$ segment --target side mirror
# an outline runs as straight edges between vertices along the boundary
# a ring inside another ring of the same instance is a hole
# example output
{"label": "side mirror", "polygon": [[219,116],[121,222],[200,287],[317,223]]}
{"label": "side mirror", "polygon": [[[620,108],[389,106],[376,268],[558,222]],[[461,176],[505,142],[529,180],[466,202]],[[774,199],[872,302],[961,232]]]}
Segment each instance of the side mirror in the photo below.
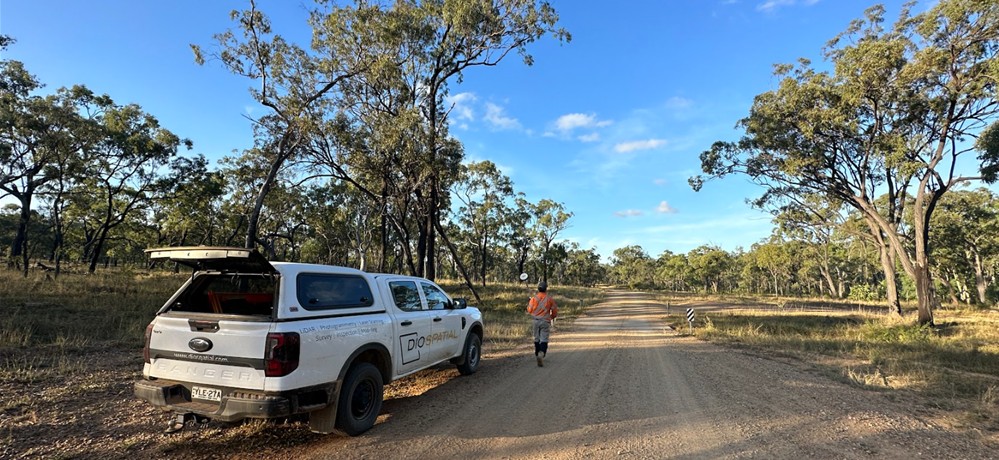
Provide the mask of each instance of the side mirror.
{"label": "side mirror", "polygon": [[453,300],[452,308],[455,309],[463,309],[467,308],[467,300],[464,298],[457,298]]}

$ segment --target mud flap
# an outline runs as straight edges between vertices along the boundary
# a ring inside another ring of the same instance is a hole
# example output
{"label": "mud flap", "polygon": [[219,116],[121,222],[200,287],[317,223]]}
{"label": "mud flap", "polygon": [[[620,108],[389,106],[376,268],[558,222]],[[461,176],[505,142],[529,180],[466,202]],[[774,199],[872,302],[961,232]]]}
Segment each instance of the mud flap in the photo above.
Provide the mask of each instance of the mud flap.
{"label": "mud flap", "polygon": [[324,434],[329,434],[334,433],[337,408],[336,397],[334,401],[324,408],[309,413],[309,425],[310,429],[313,433]]}

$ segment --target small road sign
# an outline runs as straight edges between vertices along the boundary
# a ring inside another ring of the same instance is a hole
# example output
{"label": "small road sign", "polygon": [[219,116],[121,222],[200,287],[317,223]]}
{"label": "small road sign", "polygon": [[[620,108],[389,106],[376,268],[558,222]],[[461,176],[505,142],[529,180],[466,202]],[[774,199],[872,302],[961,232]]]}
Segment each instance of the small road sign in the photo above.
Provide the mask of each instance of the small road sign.
{"label": "small road sign", "polygon": [[686,311],[686,315],[689,323],[690,333],[692,336],[692,326],[694,319],[694,313],[692,309],[688,308]]}

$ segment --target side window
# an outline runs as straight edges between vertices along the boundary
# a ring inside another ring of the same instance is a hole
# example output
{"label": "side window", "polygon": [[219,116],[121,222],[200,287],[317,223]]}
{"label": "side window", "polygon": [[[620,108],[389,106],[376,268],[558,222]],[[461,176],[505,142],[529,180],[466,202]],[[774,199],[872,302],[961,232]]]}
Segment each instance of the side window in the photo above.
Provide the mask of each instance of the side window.
{"label": "side window", "polygon": [[297,276],[297,297],[302,307],[308,310],[314,310],[359,307],[365,307],[373,304],[373,296],[367,282],[363,277],[351,275],[303,274]]}
{"label": "side window", "polygon": [[427,299],[428,308],[432,310],[441,310],[446,308],[450,303],[449,298],[435,286],[427,283],[421,283],[424,294]]}
{"label": "side window", "polygon": [[390,288],[396,305],[401,311],[420,311],[422,308],[419,293],[415,282],[411,281],[395,281],[389,283]]}

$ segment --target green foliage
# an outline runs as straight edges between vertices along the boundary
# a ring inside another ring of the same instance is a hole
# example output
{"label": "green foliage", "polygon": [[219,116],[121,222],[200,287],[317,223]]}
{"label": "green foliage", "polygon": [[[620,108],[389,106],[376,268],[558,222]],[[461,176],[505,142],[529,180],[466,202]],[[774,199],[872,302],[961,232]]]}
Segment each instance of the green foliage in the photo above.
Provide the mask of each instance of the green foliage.
{"label": "green foliage", "polygon": [[852,285],[849,290],[848,296],[847,298],[851,300],[862,301],[877,301],[883,299],[884,297],[881,292],[881,290],[873,286],[865,284],[860,284],[856,285]]}
{"label": "green foliage", "polygon": [[613,252],[612,263],[612,272],[616,283],[624,284],[633,289],[649,289],[654,287],[655,275],[655,262],[645,251],[641,246],[633,245],[617,249]]}
{"label": "green foliage", "polygon": [[883,323],[871,321],[866,321],[860,331],[863,340],[881,343],[907,344],[911,345],[916,344],[927,344],[930,340],[930,329],[928,325],[917,325],[901,324],[887,325]]}

